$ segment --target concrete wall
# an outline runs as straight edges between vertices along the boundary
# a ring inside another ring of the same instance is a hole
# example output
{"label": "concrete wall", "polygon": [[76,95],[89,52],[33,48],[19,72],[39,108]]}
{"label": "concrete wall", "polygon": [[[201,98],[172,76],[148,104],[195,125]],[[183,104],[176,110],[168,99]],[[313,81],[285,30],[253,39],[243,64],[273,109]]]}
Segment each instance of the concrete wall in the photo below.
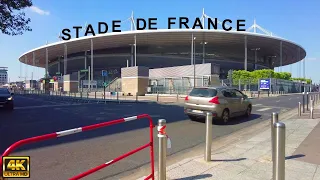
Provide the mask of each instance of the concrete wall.
{"label": "concrete wall", "polygon": [[121,70],[122,92],[126,95],[130,95],[128,94],[134,95],[138,94],[139,95],[145,95],[147,92],[148,83],[149,79],[149,68],[147,67],[141,67],[137,66],[135,67],[131,67],[121,68]]}

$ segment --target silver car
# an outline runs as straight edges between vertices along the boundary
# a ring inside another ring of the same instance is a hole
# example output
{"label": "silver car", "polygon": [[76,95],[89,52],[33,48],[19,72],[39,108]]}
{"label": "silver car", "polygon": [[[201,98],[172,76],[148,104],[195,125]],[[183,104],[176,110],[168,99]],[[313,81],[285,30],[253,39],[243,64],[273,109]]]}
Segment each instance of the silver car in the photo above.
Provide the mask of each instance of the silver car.
{"label": "silver car", "polygon": [[227,123],[231,117],[235,117],[244,115],[249,116],[251,115],[252,107],[252,103],[249,98],[240,91],[234,88],[224,87],[201,87],[199,88],[193,88],[189,95],[185,99],[184,111],[186,115],[188,115],[191,120],[194,120],[198,118],[203,118],[206,116],[206,112],[212,112],[213,118],[218,120],[223,123]]}

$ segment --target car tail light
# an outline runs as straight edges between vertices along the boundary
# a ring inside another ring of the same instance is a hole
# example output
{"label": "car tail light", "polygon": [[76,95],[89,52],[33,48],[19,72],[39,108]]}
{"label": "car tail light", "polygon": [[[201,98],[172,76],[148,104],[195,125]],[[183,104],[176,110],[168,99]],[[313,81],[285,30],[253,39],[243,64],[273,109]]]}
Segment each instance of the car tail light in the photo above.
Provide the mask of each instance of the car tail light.
{"label": "car tail light", "polygon": [[216,97],[212,98],[209,102],[215,104],[220,104],[219,99],[218,97]]}
{"label": "car tail light", "polygon": [[185,98],[185,101],[188,101],[189,99],[189,97],[187,95]]}

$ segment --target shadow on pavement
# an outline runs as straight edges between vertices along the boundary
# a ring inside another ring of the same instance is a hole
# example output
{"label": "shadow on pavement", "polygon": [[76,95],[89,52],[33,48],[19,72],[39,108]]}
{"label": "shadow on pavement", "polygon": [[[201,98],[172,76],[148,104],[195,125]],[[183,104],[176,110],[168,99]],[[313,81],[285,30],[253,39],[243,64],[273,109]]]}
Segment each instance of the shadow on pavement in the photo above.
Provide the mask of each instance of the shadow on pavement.
{"label": "shadow on pavement", "polygon": [[203,174],[199,175],[191,176],[182,178],[174,179],[177,180],[194,180],[207,178],[212,177],[212,174]]}
{"label": "shadow on pavement", "polygon": [[306,156],[303,154],[299,154],[295,155],[292,155],[284,158],[287,160],[299,158],[304,157]]}
{"label": "shadow on pavement", "polygon": [[212,160],[210,161],[217,162],[233,162],[245,160],[248,158],[239,158],[237,159],[231,159],[217,160]]}

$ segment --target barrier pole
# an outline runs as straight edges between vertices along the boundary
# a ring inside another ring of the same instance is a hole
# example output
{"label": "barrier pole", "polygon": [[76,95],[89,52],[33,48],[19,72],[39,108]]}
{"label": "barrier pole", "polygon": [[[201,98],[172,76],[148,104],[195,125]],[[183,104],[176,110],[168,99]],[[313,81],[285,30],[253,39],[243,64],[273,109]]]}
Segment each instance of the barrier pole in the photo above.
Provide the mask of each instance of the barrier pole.
{"label": "barrier pole", "polygon": [[285,180],[285,136],[285,130],[286,128],[284,123],[279,122],[274,124],[275,132],[275,141],[276,149],[275,160],[273,163],[274,172],[273,173],[273,180]]}
{"label": "barrier pole", "polygon": [[313,113],[314,109],[313,107],[314,103],[313,105],[314,101],[312,100],[310,100],[310,118],[313,119]]}
{"label": "barrier pole", "polygon": [[307,96],[306,99],[307,97],[306,101],[307,100],[306,104],[307,108],[307,112],[309,109],[309,92],[307,92]]}
{"label": "barrier pole", "polygon": [[158,122],[158,131],[159,145],[159,149],[158,172],[158,180],[166,180],[166,158],[167,142],[167,138],[165,130],[166,126],[166,120],[164,119],[159,119]]}
{"label": "barrier pole", "polygon": [[303,108],[302,106],[303,110],[302,108],[304,114],[305,112],[305,92],[303,92],[302,98],[302,102]]}
{"label": "barrier pole", "polygon": [[159,100],[159,92],[157,92],[157,103]]}
{"label": "barrier pole", "polygon": [[301,116],[301,102],[299,102],[298,105],[298,116]]}
{"label": "barrier pole", "polygon": [[136,92],[136,102],[138,102],[138,92]]}
{"label": "barrier pole", "polygon": [[275,150],[276,152],[275,147],[275,131],[274,124],[279,122],[278,117],[278,113],[274,112],[272,113],[271,124],[271,139],[272,155],[272,160],[274,163],[275,159]]}
{"label": "barrier pole", "polygon": [[206,117],[206,138],[205,155],[205,160],[206,162],[210,162],[211,160],[211,154],[212,138],[212,114],[211,112],[207,112]]}

